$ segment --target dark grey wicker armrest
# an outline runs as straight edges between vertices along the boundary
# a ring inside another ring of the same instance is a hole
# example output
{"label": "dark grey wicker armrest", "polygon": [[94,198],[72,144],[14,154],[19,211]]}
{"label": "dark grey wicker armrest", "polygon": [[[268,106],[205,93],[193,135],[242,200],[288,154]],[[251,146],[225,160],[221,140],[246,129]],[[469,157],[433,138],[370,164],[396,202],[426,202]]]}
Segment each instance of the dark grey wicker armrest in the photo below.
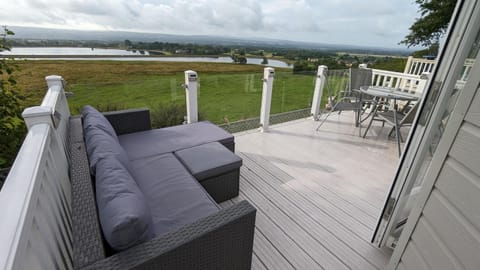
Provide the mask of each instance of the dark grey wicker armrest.
{"label": "dark grey wicker armrest", "polygon": [[256,209],[245,200],[228,208],[223,209],[215,214],[183,227],[178,230],[156,238],[127,250],[96,262],[83,269],[250,269],[251,265]]}
{"label": "dark grey wicker armrest", "polygon": [[147,130],[151,130],[150,114],[149,110],[145,108],[140,109],[136,109],[124,110],[109,112],[103,112],[104,116],[108,119],[118,135]]}

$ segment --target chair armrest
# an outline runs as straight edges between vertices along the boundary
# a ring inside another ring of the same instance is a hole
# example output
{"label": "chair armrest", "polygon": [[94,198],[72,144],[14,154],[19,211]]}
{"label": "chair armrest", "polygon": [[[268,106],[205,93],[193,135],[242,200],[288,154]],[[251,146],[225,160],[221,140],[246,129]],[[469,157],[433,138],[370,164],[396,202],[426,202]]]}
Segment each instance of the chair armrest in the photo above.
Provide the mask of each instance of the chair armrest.
{"label": "chair armrest", "polygon": [[102,114],[106,117],[113,127],[118,136],[119,135],[141,131],[147,130],[151,129],[150,115],[149,110],[144,108],[145,109],[136,109],[124,110],[109,112],[105,112]]}
{"label": "chair armrest", "polygon": [[256,209],[246,200],[226,208],[222,209],[217,213],[187,225],[173,232],[155,238],[149,241],[94,263],[83,269],[214,269],[250,269],[252,256]]}

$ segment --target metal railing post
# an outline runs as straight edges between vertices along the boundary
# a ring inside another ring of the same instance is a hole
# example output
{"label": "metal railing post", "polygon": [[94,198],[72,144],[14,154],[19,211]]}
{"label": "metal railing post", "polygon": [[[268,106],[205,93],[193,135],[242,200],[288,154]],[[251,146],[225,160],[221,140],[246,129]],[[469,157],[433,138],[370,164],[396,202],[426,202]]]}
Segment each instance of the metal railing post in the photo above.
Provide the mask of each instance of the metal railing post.
{"label": "metal railing post", "polygon": [[197,97],[198,81],[198,77],[196,72],[188,69],[185,73],[185,83],[184,85],[186,93],[187,120],[186,121],[188,124],[198,122],[198,112]]}
{"label": "metal railing post", "polygon": [[275,73],[274,68],[268,67],[264,69],[263,85],[262,96],[261,110],[260,119],[260,131],[264,132],[268,131],[270,114],[271,102],[272,92],[274,77]]}
{"label": "metal railing post", "polygon": [[319,115],[321,110],[320,105],[321,107],[321,101],[323,94],[323,90],[325,86],[326,79],[326,75],[328,70],[328,66],[323,65],[318,66],[318,67],[315,85],[314,92],[311,109],[311,114],[313,118],[313,120],[318,121],[319,119]]}

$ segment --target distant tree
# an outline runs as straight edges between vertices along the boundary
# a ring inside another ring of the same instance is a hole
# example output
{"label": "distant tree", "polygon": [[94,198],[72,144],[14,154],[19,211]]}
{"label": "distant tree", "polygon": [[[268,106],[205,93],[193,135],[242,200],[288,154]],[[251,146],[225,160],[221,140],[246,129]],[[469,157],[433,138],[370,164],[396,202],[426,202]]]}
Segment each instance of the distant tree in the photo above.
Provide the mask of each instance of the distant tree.
{"label": "distant tree", "polygon": [[263,57],[263,59],[261,63],[263,65],[269,64],[268,63],[268,59],[265,57]]}
{"label": "distant tree", "polygon": [[[13,75],[17,68],[13,59],[4,58],[0,58],[0,168],[7,167],[11,165],[20,147],[24,137],[25,131],[25,127],[23,119],[21,116],[23,110],[22,103],[23,97],[17,86]],[[15,34],[5,26],[3,26],[3,30],[0,34],[0,52],[5,51],[10,51],[11,47],[7,39],[10,36]]]}
{"label": "distant tree", "polygon": [[438,44],[441,37],[445,34],[456,4],[456,0],[414,0],[419,6],[419,10],[421,17],[416,19],[416,20],[409,29],[410,33],[400,43],[408,46],[408,47],[420,45],[426,47],[430,47],[433,45]]}
{"label": "distant tree", "polygon": [[129,40],[127,38],[124,42],[125,47],[130,48],[128,47],[132,47],[133,43]]}
{"label": "distant tree", "polygon": [[234,63],[242,64],[246,64],[247,62],[247,58],[243,56],[235,54],[232,54],[231,57]]}

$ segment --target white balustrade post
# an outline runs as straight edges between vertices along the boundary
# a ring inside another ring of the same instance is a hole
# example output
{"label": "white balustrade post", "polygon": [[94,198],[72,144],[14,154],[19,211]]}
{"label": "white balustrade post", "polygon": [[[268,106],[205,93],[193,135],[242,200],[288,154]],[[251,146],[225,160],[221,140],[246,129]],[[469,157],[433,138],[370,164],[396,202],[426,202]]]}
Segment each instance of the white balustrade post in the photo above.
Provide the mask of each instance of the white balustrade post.
{"label": "white balustrade post", "polygon": [[197,97],[198,81],[198,77],[196,72],[191,70],[187,70],[186,72],[185,70],[185,85],[184,83],[186,94],[187,117],[187,123],[193,123],[198,122],[198,112]]}
{"label": "white balustrade post", "polygon": [[422,94],[424,91],[426,87],[426,86],[431,74],[428,72],[423,72],[421,76],[420,74],[420,79],[416,88],[416,94]]}
{"label": "white balustrade post", "polygon": [[268,131],[270,114],[271,102],[272,92],[274,77],[275,73],[274,68],[268,67],[264,69],[263,85],[262,96],[261,110],[260,119],[260,126],[261,124],[260,131],[264,132]]}
{"label": "white balustrade post", "polygon": [[407,62],[405,66],[403,74],[404,73],[405,73],[409,74],[411,70],[411,66],[413,62],[413,56],[409,56],[407,60]]}
{"label": "white balustrade post", "polygon": [[55,75],[45,76],[46,83],[47,81],[48,88],[50,88],[57,85],[61,87],[63,89],[65,85],[65,81],[64,80],[61,76]]}
{"label": "white balustrade post", "polygon": [[325,86],[326,80],[326,75],[328,70],[328,66],[322,65],[318,66],[318,67],[315,85],[314,92],[311,109],[311,115],[313,116],[313,120],[318,121],[318,119],[320,112],[321,101],[323,94],[323,90]]}
{"label": "white balustrade post", "polygon": [[46,106],[35,106],[33,107],[29,107],[25,109],[22,113],[22,116],[28,129],[29,129],[33,126],[40,123],[45,123],[49,124],[53,129],[56,125],[52,112],[52,109]]}

